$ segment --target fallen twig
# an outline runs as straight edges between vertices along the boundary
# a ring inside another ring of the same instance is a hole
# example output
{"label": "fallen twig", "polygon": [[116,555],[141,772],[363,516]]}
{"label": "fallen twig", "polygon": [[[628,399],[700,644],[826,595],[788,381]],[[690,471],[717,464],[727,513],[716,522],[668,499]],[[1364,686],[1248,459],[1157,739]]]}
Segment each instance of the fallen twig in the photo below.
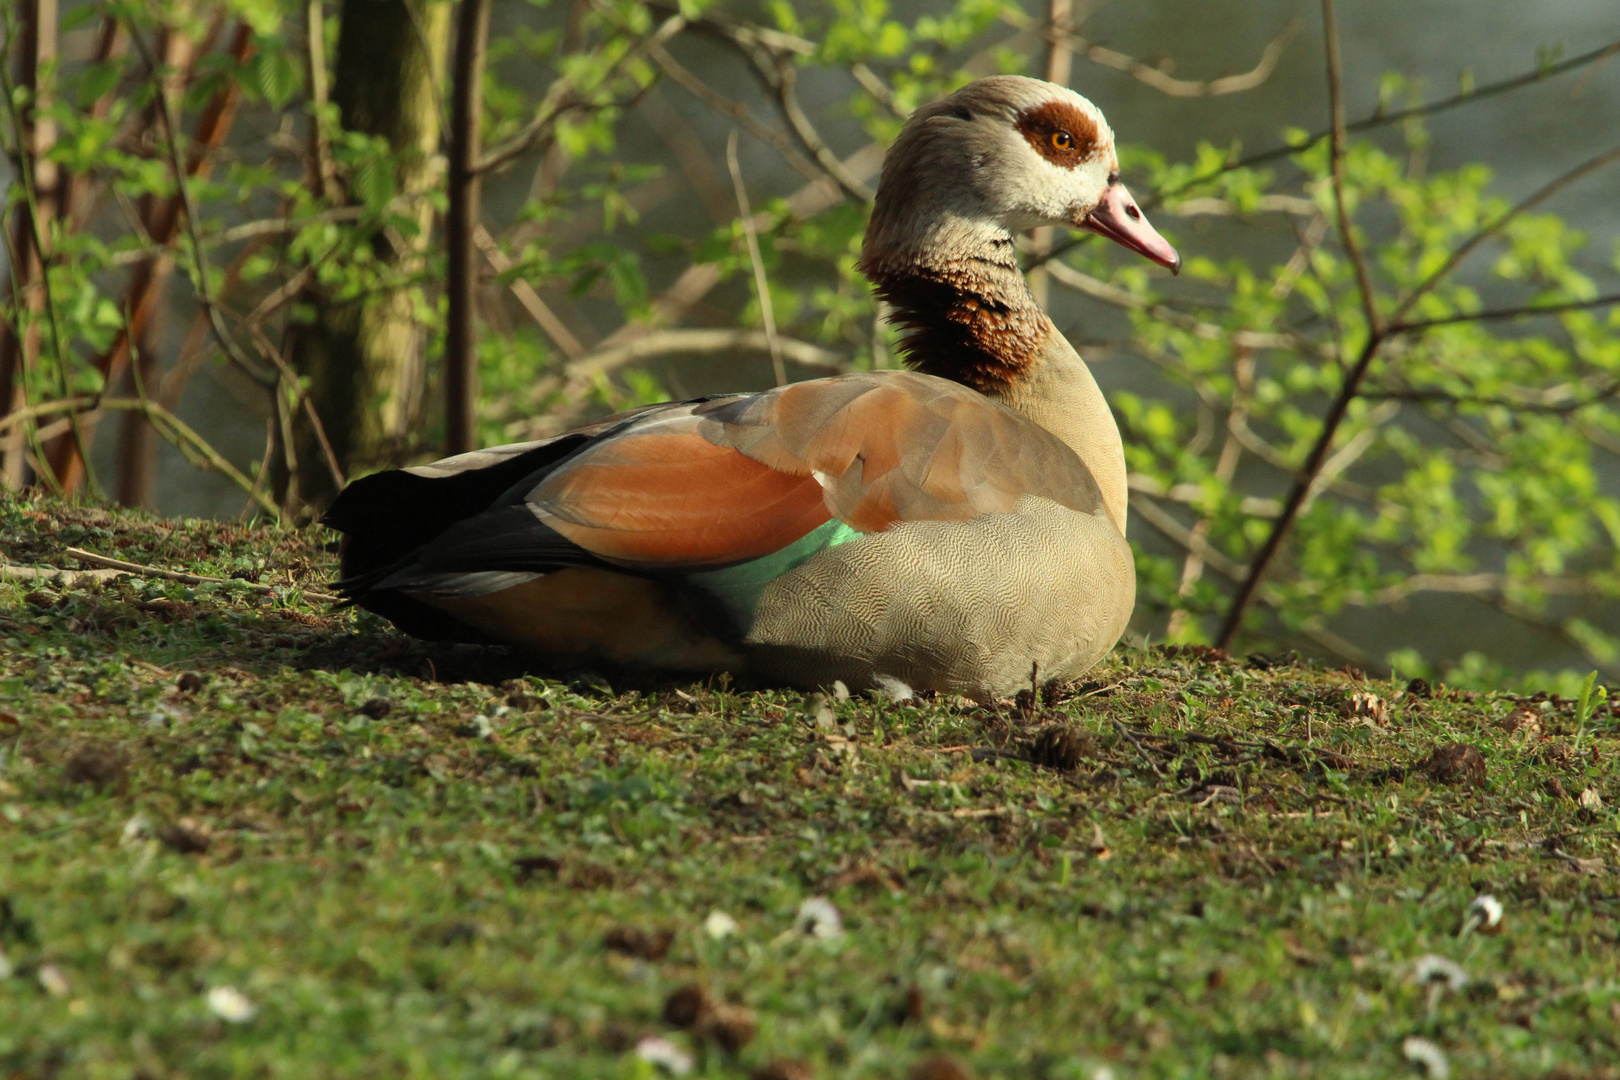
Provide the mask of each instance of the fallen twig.
{"label": "fallen twig", "polygon": [[[188,584],[224,584],[241,586],[250,590],[272,595],[288,587],[268,585],[231,578],[220,578],[164,569],[112,558],[74,547],[66,547],[66,553],[81,561],[118,572],[141,576],[161,578]],[[338,597],[312,590],[303,590],[307,598],[320,602],[337,602]],[[53,568],[28,568],[47,571]]]}
{"label": "fallen twig", "polygon": [[102,581],[117,577],[126,571],[105,569],[73,571],[60,568],[0,563],[0,579],[54,581],[63,585],[71,586],[83,580]]}

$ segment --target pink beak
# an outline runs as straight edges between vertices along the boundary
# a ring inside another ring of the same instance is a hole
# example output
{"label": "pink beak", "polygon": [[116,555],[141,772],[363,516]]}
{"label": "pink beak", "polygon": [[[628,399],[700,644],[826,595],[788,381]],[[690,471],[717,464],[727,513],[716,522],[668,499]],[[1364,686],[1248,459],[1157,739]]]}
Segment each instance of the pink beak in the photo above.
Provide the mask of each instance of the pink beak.
{"label": "pink beak", "polygon": [[1109,185],[1102,200],[1087,216],[1077,223],[1081,227],[1097,233],[1179,274],[1182,261],[1180,255],[1148,222],[1123,184],[1116,182]]}

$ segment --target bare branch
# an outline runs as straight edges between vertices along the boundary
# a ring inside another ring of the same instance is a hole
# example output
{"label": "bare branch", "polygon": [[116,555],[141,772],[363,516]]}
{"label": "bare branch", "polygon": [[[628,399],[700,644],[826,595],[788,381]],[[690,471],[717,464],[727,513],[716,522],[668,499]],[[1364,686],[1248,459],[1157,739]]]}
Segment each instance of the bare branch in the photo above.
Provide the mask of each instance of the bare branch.
{"label": "bare branch", "polygon": [[[268,389],[276,380],[267,375],[249,358],[226,328],[218,307],[211,293],[206,249],[196,233],[198,217],[194,196],[188,181],[189,172],[180,156],[177,126],[167,85],[158,77],[156,81],[157,112],[163,129],[171,166],[184,212],[183,216],[195,270],[195,287],[199,302],[207,312],[216,337],[232,362],[252,379]],[[144,61],[156,76],[158,70],[153,53],[137,27],[131,24],[130,28],[133,40]]]}
{"label": "bare branch", "polygon": [[[1485,86],[1472,88],[1438,101],[1388,112],[1381,107],[1371,115],[1345,125],[1346,134],[1355,134],[1438,113],[1515,90],[1607,59],[1620,53],[1620,39],[1559,63],[1539,66],[1533,70]],[[1149,200],[1150,206],[1228,172],[1290,157],[1332,137],[1332,128],[1308,134],[1303,140],[1236,159],[1214,170],[1191,178],[1173,188],[1157,193]]]}
{"label": "bare branch", "polygon": [[133,410],[142,414],[196,466],[217,470],[246,492],[256,493],[258,504],[274,517],[279,518],[279,511],[274,502],[260,492],[251,481],[191,428],[162,406],[147,399],[127,399],[77,395],[17,410],[5,417],[0,417],[0,432],[15,424],[41,416],[59,413],[75,414],[99,410]]}
{"label": "bare branch", "polygon": [[[856,202],[870,202],[874,196],[858,176],[848,172],[803,111],[796,96],[797,71],[792,57],[814,54],[815,44],[797,36],[715,16],[705,16],[692,22],[693,29],[718,41],[742,55],[749,63],[757,79],[773,96],[794,137],[806,153]],[[704,97],[712,107],[731,115],[740,123],[746,123],[747,113],[704,87]],[[759,137],[767,137],[751,129]]]}
{"label": "bare branch", "polygon": [[726,154],[753,272],[756,293],[761,309],[761,315],[776,386],[783,386],[787,381],[777,334],[768,282],[737,153],[738,131],[733,128],[727,140]]}
{"label": "bare branch", "polygon": [[1598,388],[1576,397],[1573,388],[1566,385],[1552,388],[1534,395],[1486,397],[1470,397],[1437,390],[1423,390],[1408,388],[1372,389],[1363,392],[1362,397],[1371,400],[1385,400],[1456,406],[1505,407],[1519,412],[1567,415],[1620,396],[1620,379],[1609,378],[1603,381]]}
{"label": "bare branch", "polygon": [[[262,352],[271,360],[280,375],[280,385],[286,387],[295,397],[294,411],[301,410],[309,420],[313,434],[321,451],[335,490],[340,492],[347,485],[343,469],[310,393],[277,348],[265,336],[257,322],[248,322],[247,328]],[[295,465],[295,461],[289,461],[289,469]],[[278,391],[275,399],[282,400]]]}
{"label": "bare branch", "polygon": [[1502,320],[1613,306],[1620,303],[1620,294],[1610,294],[1592,299],[1542,305],[1528,305],[1519,307],[1488,310],[1433,319],[1398,322],[1387,329],[1390,334],[1406,334],[1419,332],[1435,327],[1465,323]]}
{"label": "bare branch", "polygon": [[[23,194],[17,244],[30,250],[9,250],[11,266],[37,269],[61,397],[70,396],[67,369],[68,357],[51,277],[51,252],[44,241],[50,227],[44,216],[55,212],[55,165],[46,152],[54,138],[54,125],[42,114],[39,90],[40,66],[50,67],[56,59],[56,4],[52,1],[33,6],[32,42],[26,43],[24,73],[31,78],[31,117],[24,121],[6,63],[0,61],[0,86],[18,142],[17,166]],[[76,415],[68,415],[73,447],[85,469],[93,492],[98,489],[85,455],[85,441]],[[44,470],[50,487],[60,494],[64,486],[56,470],[47,465]],[[20,342],[20,368],[7,374],[22,375],[30,361],[28,342]],[[9,385],[4,388],[9,398],[13,388]]]}
{"label": "bare branch", "polygon": [[[625,324],[600,342],[597,350],[615,348],[656,332],[659,325],[674,321],[702,300],[721,280],[720,269],[713,263],[696,263],[684,270],[672,284],[651,303],[651,318],[642,322]],[[843,201],[843,192],[830,178],[818,172],[813,180],[790,195],[786,201],[787,212],[795,220],[805,220]],[[857,176],[876,176],[881,164],[885,148],[873,142],[844,159],[844,166]],[[772,219],[764,214],[755,214],[755,228],[767,227]]]}
{"label": "bare branch", "polygon": [[305,51],[306,71],[309,82],[309,118],[308,122],[309,154],[319,192],[329,200],[335,199],[337,189],[336,168],[331,152],[329,133],[326,128],[325,114],[329,99],[323,0],[305,0]]}
{"label": "bare branch", "polygon": [[1242,564],[1232,559],[1209,542],[1204,535],[1184,526],[1149,497],[1133,492],[1130,498],[1131,509],[1162,534],[1198,557],[1206,564],[1224,576],[1236,581],[1244,573]]}
{"label": "bare branch", "polygon": [[[532,394],[538,400],[558,395],[571,406],[577,406],[603,376],[625,366],[659,360],[679,355],[770,353],[770,341],[763,331],[741,330],[670,329],[653,331],[611,345],[606,341],[593,352],[566,367],[561,377],[544,380]],[[775,339],[782,361],[833,374],[849,370],[848,359],[837,353],[798,339],[779,336]],[[567,411],[537,419],[528,429],[535,438],[566,427],[572,414]]]}
{"label": "bare branch", "polygon": [[1391,319],[1391,323],[1401,323],[1420,299],[1431,291],[1441,282],[1471,253],[1484,242],[1497,235],[1514,220],[1584,177],[1620,160],[1619,145],[1565,172],[1525,198],[1476,232],[1456,248],[1443,264],[1400,302]]}
{"label": "bare branch", "polygon": [[1332,0],[1321,0],[1325,39],[1326,63],[1331,120],[1330,173],[1340,236],[1348,260],[1353,268],[1369,334],[1375,336],[1382,332],[1383,323],[1377,308],[1377,298],[1367,265],[1355,236],[1353,223],[1347,210],[1344,189],[1343,160],[1346,149],[1346,140],[1338,33]]}
{"label": "bare branch", "polygon": [[1504,595],[1511,589],[1565,596],[1594,595],[1602,591],[1590,581],[1576,577],[1519,577],[1502,573],[1435,574],[1418,573],[1364,597],[1352,596],[1348,602],[1360,606],[1383,606],[1401,603],[1418,593],[1438,593],[1487,597]]}
{"label": "bare branch", "polygon": [[662,47],[656,46],[649,50],[649,55],[673,82],[697,98],[714,111],[732,120],[755,137],[773,147],[793,169],[808,180],[818,180],[828,175],[797,150],[788,136],[761,122],[745,107],[725,98],[684,67]]}
{"label": "bare branch", "polygon": [[[577,360],[585,355],[586,349],[577,338],[528,283],[521,278],[513,277],[510,287],[515,297],[553,343],[570,360]],[[496,274],[504,274],[510,271],[513,265],[483,225],[477,224],[473,238]]]}
{"label": "bare branch", "polygon": [[[1295,478],[1282,512],[1250,566],[1250,572],[1232,600],[1216,644],[1227,649],[1241,626],[1243,615],[1259,583],[1292,524],[1308,500],[1351,402],[1359,395],[1362,381],[1387,337],[1388,329],[1374,322],[1354,364],[1345,373],[1344,382],[1324,418],[1322,430]],[[1499,233],[1507,224],[1576,181],[1620,159],[1620,146],[1593,158],[1559,176],[1499,216],[1459,245],[1441,266],[1400,302],[1388,323],[1400,324],[1420,298],[1429,293],[1484,241]],[[1324,15],[1331,15],[1331,0],[1324,0]],[[1369,317],[1376,317],[1370,306]]]}
{"label": "bare branch", "polygon": [[[1226,426],[1226,435],[1213,472],[1214,478],[1222,484],[1230,485],[1242,455],[1242,444],[1236,428],[1246,421],[1253,389],[1254,361],[1251,351],[1239,348],[1235,354],[1233,364],[1234,392]],[[1206,560],[1201,550],[1189,550],[1185,557],[1177,595],[1184,599],[1190,596],[1202,576]],[[1174,639],[1189,615],[1185,608],[1178,608],[1171,613],[1166,634]],[[1206,541],[1213,520],[1207,514],[1200,517],[1193,527],[1191,537],[1201,542]]]}
{"label": "bare branch", "polygon": [[[590,103],[576,98],[577,89],[569,77],[560,75],[549,87],[533,119],[517,135],[479,159],[473,171],[480,174],[498,168],[547,141],[557,121],[569,111],[590,107]],[[609,68],[602,78],[603,86],[615,78],[628,63],[646,53],[654,58],[663,51],[661,46],[687,26],[687,20],[677,12],[665,19],[653,33],[624,52]]]}
{"label": "bare branch", "polygon": [[776,65],[777,73],[776,95],[781,112],[800,143],[829,175],[833,177],[849,197],[858,202],[870,203],[875,196],[874,192],[844,168],[840,160],[827,145],[803,111],[796,96],[796,70],[790,61],[778,57]]}
{"label": "bare branch", "polygon": [[[104,556],[75,547],[66,547],[66,553],[79,561],[121,573],[171,580],[187,584],[222,584],[239,587],[263,594],[274,595],[287,587],[270,585],[231,578],[223,578],[179,572]],[[325,593],[309,590],[302,590],[304,597],[320,602],[335,603],[339,598]]]}
{"label": "bare branch", "polygon": [[850,65],[851,74],[866,92],[885,107],[894,116],[899,119],[905,119],[910,116],[910,111],[902,106],[889,85],[866,64],[862,62],[856,62]]}
{"label": "bare branch", "polygon": [[[1239,217],[1243,212],[1237,205],[1228,200],[1214,197],[1199,197],[1181,201],[1172,207],[1167,207],[1167,212],[1180,217],[1209,216]],[[1297,196],[1270,194],[1258,197],[1253,208],[1259,212],[1281,213],[1310,218],[1318,213],[1317,205],[1310,199]]]}
{"label": "bare branch", "polygon": [[1205,340],[1228,340],[1240,347],[1261,350],[1279,349],[1293,351],[1313,351],[1316,347],[1296,334],[1228,329],[1131,293],[1060,262],[1049,262],[1045,267],[1054,281],[1099,300],[1125,309],[1143,311],[1157,319],[1188,331]]}
{"label": "bare branch", "polygon": [[1001,15],[1004,22],[1021,30],[1037,33],[1050,44],[1061,43],[1099,65],[1123,72],[1168,95],[1180,97],[1205,97],[1226,95],[1252,89],[1264,83],[1273,73],[1287,43],[1300,29],[1299,19],[1291,20],[1268,42],[1255,66],[1247,72],[1206,80],[1185,80],[1172,77],[1164,67],[1152,66],[1126,54],[1091,42],[1060,26],[1054,18],[1041,25],[1016,9],[1006,8]]}
{"label": "bare branch", "polygon": [[[1380,108],[1371,115],[1345,125],[1345,133],[1355,134],[1438,113],[1515,90],[1607,59],[1620,53],[1620,41],[1615,41],[1559,63],[1539,66],[1533,70],[1481,87],[1475,87],[1439,101],[1388,112]],[[1333,136],[1330,127],[1283,146],[1233,159],[1222,165],[1168,188],[1153,192],[1140,202],[1145,209],[1155,209],[1167,200],[1231,172],[1289,158]],[[1056,259],[1090,238],[1090,234],[1080,234],[1058,245],[1045,256],[1045,260]]]}

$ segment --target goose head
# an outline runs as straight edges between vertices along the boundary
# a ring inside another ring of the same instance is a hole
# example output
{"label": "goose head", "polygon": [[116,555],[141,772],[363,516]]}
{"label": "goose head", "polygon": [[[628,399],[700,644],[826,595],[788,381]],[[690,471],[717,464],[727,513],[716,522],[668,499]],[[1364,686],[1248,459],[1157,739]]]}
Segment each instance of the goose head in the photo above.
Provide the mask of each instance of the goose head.
{"label": "goose head", "polygon": [[1095,105],[1070,89],[1031,78],[1001,75],[977,80],[951,95],[915,111],[886,157],[862,261],[873,266],[894,258],[980,247],[987,241],[1009,243],[1012,235],[1043,225],[1093,231],[1174,271],[1180,271],[1180,255],[1148,222],[1121,181],[1113,132]]}

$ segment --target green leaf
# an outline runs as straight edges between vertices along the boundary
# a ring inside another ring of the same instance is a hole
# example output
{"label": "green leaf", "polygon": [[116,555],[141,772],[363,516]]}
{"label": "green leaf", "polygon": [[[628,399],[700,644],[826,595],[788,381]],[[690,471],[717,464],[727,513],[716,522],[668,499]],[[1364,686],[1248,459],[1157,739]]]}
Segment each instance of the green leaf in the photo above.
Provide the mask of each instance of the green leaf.
{"label": "green leaf", "polygon": [[371,210],[379,212],[393,197],[395,189],[395,180],[392,167],[386,159],[368,158],[357,164],[350,177],[349,184],[351,193]]}
{"label": "green leaf", "polygon": [[260,50],[253,58],[250,65],[254,85],[269,104],[278,109],[283,108],[301,88],[302,74],[293,61],[291,51],[272,39],[262,43]]}

